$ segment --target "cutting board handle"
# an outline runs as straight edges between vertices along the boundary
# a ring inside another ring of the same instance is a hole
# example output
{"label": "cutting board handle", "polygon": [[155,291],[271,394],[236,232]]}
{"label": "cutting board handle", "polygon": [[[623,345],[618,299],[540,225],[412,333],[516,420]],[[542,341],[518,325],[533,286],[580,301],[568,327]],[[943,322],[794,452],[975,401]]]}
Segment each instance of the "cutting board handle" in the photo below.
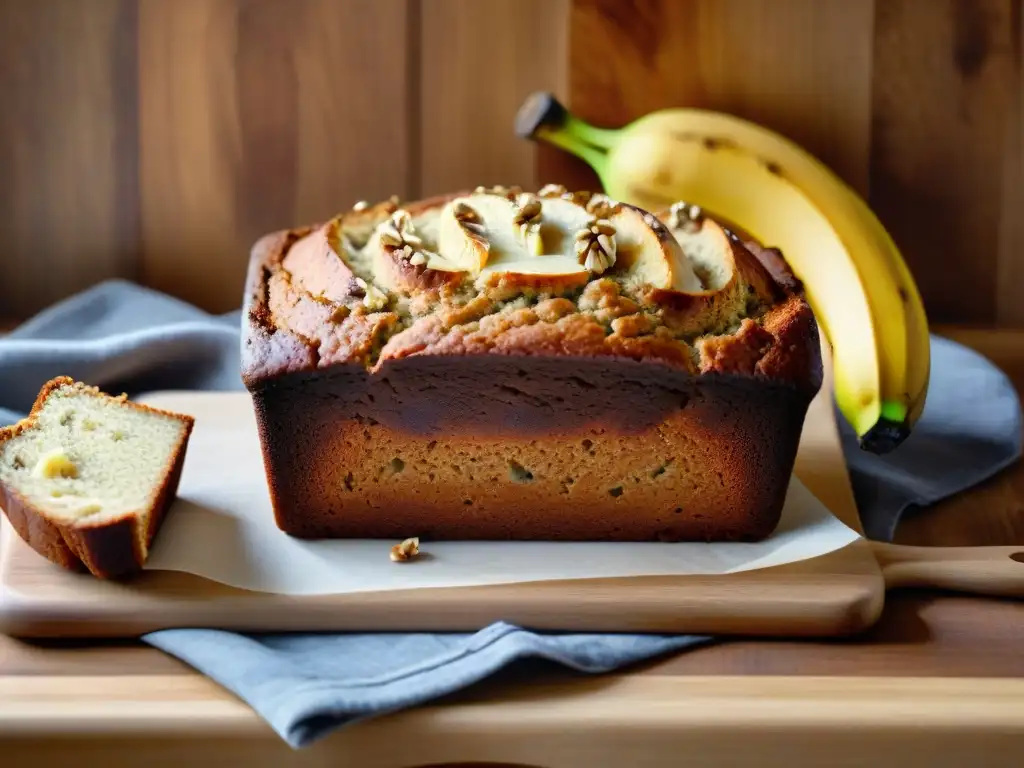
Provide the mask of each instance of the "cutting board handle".
{"label": "cutting board handle", "polygon": [[945,589],[985,596],[1024,597],[1024,546],[924,547],[897,545],[880,542],[870,542],[881,568],[887,588],[902,587],[920,587]]}

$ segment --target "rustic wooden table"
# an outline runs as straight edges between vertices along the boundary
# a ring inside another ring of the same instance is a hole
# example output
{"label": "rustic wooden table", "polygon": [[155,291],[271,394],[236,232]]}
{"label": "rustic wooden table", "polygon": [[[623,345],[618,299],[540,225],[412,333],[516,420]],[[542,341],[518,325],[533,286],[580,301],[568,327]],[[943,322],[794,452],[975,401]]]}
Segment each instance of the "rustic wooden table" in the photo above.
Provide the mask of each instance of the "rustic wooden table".
{"label": "rustic wooden table", "polygon": [[[259,766],[350,764],[367,768],[489,762],[558,768],[581,765],[677,765],[683,753],[689,766],[776,765],[882,765],[908,762],[940,766],[1024,764],[1024,603],[918,591],[890,593],[881,622],[862,638],[836,641],[736,640],[683,653],[622,675],[582,680],[557,671],[538,679],[510,679],[507,674],[450,700],[353,727],[303,751],[292,752],[242,702],[179,662],[137,643],[92,644],[28,643],[0,637],[0,750],[4,765],[122,765],[125,755],[149,766],[236,764]],[[927,545],[1024,544],[1024,466],[1017,465],[970,492],[908,517],[899,528],[897,542]],[[990,357],[1024,390],[1024,331],[939,330]]]}

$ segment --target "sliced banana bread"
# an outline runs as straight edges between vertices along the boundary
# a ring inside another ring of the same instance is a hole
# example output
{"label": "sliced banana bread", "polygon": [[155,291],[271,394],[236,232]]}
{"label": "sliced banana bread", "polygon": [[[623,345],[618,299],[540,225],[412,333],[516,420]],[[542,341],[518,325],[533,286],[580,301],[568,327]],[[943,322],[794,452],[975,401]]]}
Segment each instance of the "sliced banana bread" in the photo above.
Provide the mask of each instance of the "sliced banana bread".
{"label": "sliced banana bread", "polygon": [[191,416],[162,411],[128,401],[125,395],[114,397],[64,376],[44,385],[29,416],[17,424],[0,430],[0,504],[17,533],[36,551],[53,562],[71,570],[87,570],[98,578],[118,578],[142,569],[151,544],[176,493],[188,441],[195,421]]}

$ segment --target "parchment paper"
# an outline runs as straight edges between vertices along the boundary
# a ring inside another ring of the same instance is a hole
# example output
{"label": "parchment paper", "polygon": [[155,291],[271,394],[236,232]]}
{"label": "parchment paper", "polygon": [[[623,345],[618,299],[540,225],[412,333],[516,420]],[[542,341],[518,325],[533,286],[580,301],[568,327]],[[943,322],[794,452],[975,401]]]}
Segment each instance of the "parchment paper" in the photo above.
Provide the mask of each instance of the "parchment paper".
{"label": "parchment paper", "polygon": [[[654,575],[723,574],[778,565],[827,554],[852,542],[859,535],[831,514],[796,477],[792,478],[780,526],[768,540],[758,543],[578,543],[549,542],[422,542],[421,558],[397,564],[388,559],[393,540],[348,540],[304,541],[291,538],[279,530],[274,522],[251,405],[245,395],[221,395],[190,401],[199,404],[186,410],[197,416],[178,495],[151,552],[146,569],[184,571],[239,588],[287,594],[335,594],[363,591],[463,586],[549,580]],[[172,408],[174,403],[163,401],[153,404]]]}

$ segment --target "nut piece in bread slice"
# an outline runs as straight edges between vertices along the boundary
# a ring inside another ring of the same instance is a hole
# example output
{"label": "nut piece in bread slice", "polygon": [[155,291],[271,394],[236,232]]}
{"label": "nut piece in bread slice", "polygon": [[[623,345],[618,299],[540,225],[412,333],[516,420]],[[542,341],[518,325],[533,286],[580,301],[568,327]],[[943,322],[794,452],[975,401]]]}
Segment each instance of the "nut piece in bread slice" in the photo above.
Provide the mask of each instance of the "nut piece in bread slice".
{"label": "nut piece in bread slice", "polygon": [[194,419],[189,415],[176,414],[129,402],[125,396],[114,397],[67,377],[59,377],[44,385],[29,416],[15,425],[0,430],[0,503],[15,531],[39,554],[68,570],[86,570],[100,579],[120,578],[141,570],[167,510],[175,496]]}

